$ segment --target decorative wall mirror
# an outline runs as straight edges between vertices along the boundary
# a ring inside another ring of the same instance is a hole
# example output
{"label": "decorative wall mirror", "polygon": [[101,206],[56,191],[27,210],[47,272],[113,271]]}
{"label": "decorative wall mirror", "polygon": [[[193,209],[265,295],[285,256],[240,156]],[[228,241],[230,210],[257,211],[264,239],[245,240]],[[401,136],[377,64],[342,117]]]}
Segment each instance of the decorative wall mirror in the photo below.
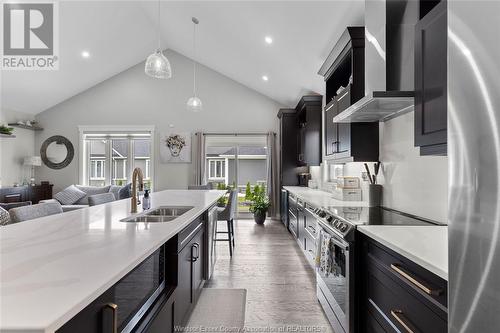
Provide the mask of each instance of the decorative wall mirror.
{"label": "decorative wall mirror", "polygon": [[40,151],[41,158],[46,166],[52,169],[62,169],[70,164],[74,156],[74,148],[71,142],[66,138],[62,136],[52,136],[45,140],[42,145]]}

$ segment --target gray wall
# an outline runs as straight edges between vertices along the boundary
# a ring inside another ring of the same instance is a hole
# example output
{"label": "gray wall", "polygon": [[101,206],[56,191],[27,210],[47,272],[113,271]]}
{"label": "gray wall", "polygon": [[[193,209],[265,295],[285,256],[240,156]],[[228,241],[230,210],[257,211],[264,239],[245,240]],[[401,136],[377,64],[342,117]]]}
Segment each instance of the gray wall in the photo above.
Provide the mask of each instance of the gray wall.
{"label": "gray wall", "polygon": [[[189,184],[194,182],[194,164],[159,164],[158,136],[160,132],[170,130],[194,132],[198,130],[209,132],[246,132],[250,131],[263,132],[277,129],[277,119],[276,114],[281,105],[274,101],[204,66],[199,66],[197,87],[199,97],[203,100],[204,110],[200,114],[186,111],[185,104],[192,93],[192,60],[169,50],[165,53],[171,62],[173,77],[169,80],[157,80],[144,75],[143,62],[37,115],[37,118],[46,129],[36,135],[36,150],[46,138],[56,134],[66,136],[74,145],[78,152],[78,125],[156,125],[155,160],[156,190],[171,188],[184,188]],[[37,178],[49,180],[54,183],[56,191],[70,184],[78,182],[78,173],[79,157],[75,153],[75,158],[69,166],[61,170],[52,170],[42,166],[37,173]]]}
{"label": "gray wall", "polygon": [[[35,146],[34,141],[35,135],[33,131],[25,129],[15,128],[14,132],[15,138],[0,138],[0,186],[11,186],[15,183],[21,183],[25,177],[29,181],[30,168],[22,166],[24,157],[28,156],[39,155],[39,151],[35,152]],[[0,110],[0,124],[5,124],[13,122],[30,120],[34,119],[34,116],[25,113],[7,110]],[[39,180],[37,177],[37,183]]]}

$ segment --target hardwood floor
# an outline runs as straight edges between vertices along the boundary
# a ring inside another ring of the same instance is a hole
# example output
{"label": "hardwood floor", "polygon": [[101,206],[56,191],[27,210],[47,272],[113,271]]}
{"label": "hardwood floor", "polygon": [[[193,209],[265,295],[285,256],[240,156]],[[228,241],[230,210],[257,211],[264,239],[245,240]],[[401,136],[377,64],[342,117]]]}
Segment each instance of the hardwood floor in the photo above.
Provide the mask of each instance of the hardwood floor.
{"label": "hardwood floor", "polygon": [[[267,220],[263,226],[259,226],[251,220],[239,220],[235,222],[235,250],[231,259],[227,242],[219,242],[217,246],[218,258],[212,278],[205,286],[209,288],[247,288],[247,302],[245,326],[248,330],[258,332],[333,332],[316,297],[315,273],[304,257],[296,242],[280,221]],[[219,222],[219,230],[224,230],[225,222]]]}

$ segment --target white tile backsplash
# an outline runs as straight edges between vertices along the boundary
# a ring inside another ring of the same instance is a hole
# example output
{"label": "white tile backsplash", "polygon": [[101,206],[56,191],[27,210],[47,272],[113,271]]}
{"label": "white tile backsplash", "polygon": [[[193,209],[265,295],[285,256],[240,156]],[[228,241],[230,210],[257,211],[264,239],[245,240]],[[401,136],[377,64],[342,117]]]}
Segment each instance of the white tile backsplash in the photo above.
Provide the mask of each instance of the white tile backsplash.
{"label": "white tile backsplash", "polygon": [[[384,186],[383,193],[383,206],[445,223],[447,222],[447,196],[448,158],[441,156],[420,156],[418,147],[414,147],[414,131],[413,112],[412,112],[380,124],[380,160],[382,164],[377,181]],[[363,163],[347,163],[344,167],[344,175],[361,177],[361,173],[365,171]],[[367,199],[367,181],[361,181],[363,192],[363,201]],[[370,171],[373,172],[373,163],[369,163]]]}

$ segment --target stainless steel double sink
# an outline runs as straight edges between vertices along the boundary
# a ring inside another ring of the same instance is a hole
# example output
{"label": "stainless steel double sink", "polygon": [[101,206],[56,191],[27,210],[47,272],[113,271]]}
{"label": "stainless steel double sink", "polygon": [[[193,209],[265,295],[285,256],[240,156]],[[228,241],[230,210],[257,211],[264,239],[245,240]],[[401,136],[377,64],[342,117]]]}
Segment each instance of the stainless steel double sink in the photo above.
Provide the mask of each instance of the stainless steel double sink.
{"label": "stainless steel double sink", "polygon": [[121,220],[121,222],[138,222],[155,223],[170,222],[194,208],[193,206],[161,206],[144,212],[137,215],[131,216]]}

